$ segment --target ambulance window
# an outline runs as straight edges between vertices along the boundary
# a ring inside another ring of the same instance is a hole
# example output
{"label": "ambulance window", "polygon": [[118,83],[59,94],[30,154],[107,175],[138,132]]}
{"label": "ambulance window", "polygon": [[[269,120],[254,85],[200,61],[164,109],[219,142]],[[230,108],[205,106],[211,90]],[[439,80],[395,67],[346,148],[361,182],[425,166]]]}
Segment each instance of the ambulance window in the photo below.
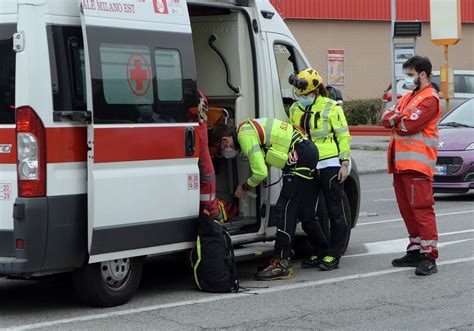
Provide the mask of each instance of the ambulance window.
{"label": "ambulance window", "polygon": [[158,97],[160,101],[181,101],[183,98],[183,94],[181,60],[179,52],[177,50],[157,49],[155,52],[155,60],[157,76],[158,92]]}
{"label": "ambulance window", "polygon": [[12,36],[16,31],[16,26],[12,25],[0,25],[0,104],[0,124],[14,124],[15,120],[15,68],[16,58],[15,53],[12,48],[13,42]]}
{"label": "ambulance window", "polygon": [[51,77],[53,98],[53,111],[87,110],[86,96],[85,71],[85,62],[82,32],[80,27],[62,26],[48,26],[48,41],[50,52]]}
{"label": "ambulance window", "polygon": [[100,48],[101,66],[104,97],[107,104],[112,105],[122,104],[123,105],[152,105],[154,102],[154,95],[152,75],[150,49],[144,46],[132,45],[102,44]]}
{"label": "ambulance window", "polygon": [[274,44],[274,51],[278,72],[282,97],[283,98],[293,98],[293,87],[289,83],[288,78],[292,73],[297,72],[304,69],[304,62],[298,52],[293,47],[282,44]]}
{"label": "ambulance window", "polygon": [[187,109],[196,105],[197,99],[196,73],[192,39],[191,34],[162,31],[154,31],[98,27],[87,27],[92,81],[94,123],[114,124],[141,123],[174,123],[187,121]]}

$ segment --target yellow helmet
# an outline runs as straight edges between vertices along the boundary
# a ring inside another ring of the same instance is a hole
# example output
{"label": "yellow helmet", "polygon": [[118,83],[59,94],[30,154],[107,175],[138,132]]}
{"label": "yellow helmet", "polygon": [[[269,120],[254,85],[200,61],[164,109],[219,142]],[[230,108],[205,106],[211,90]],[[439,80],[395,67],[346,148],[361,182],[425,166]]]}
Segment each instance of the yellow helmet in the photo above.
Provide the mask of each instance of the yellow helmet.
{"label": "yellow helmet", "polygon": [[303,95],[311,92],[317,89],[322,82],[322,78],[317,71],[311,68],[308,68],[296,74],[296,73],[291,74],[289,78],[289,83],[295,87],[295,91],[297,95]]}

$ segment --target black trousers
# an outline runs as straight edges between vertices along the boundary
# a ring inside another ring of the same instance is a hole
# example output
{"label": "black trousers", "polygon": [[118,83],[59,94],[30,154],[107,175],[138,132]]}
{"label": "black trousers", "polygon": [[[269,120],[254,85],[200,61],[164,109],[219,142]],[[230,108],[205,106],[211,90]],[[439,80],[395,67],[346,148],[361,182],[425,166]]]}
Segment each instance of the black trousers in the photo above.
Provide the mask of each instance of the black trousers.
{"label": "black trousers", "polygon": [[283,185],[276,206],[277,232],[274,252],[274,256],[283,259],[288,259],[292,245],[298,217],[304,205],[302,203],[303,197],[312,185],[313,180],[304,178],[292,173],[292,169],[303,167],[311,169],[315,169],[318,161],[319,155],[318,151],[314,143],[310,140],[306,139],[296,144],[295,149],[298,155],[298,160],[295,166],[283,169]]}
{"label": "black trousers", "polygon": [[[339,259],[341,256],[348,229],[345,221],[342,197],[343,191],[343,185],[337,178],[340,167],[330,167],[319,170],[319,177],[313,180],[311,184],[308,188],[308,192],[304,196],[302,203],[310,207],[302,209],[302,214],[299,215],[302,222],[302,227],[312,242],[314,250],[313,254],[322,257],[329,255]],[[315,210],[316,206],[319,202],[319,197],[322,190],[330,223],[330,241],[327,240],[323,232],[320,224],[315,214]]]}

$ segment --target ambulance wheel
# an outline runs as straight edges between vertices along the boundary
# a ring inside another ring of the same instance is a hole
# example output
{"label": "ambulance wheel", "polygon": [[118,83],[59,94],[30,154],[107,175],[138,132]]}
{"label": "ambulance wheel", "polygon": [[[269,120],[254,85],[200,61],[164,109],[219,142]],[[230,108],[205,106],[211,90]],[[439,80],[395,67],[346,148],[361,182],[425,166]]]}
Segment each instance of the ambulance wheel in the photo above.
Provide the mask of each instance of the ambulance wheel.
{"label": "ambulance wheel", "polygon": [[126,258],[85,265],[81,269],[76,269],[73,273],[73,279],[77,294],[82,302],[88,305],[99,307],[111,307],[121,305],[126,303],[133,297],[137,290],[141,279],[144,261],[144,257],[136,257],[134,258]]}
{"label": "ambulance wheel", "polygon": [[[317,215],[319,219],[322,229],[328,241],[330,240],[330,224],[324,198],[322,194],[320,196],[318,209],[317,211]],[[343,190],[343,212],[347,226],[347,234],[346,239],[343,246],[342,253],[343,255],[347,249],[350,239],[352,224],[351,210],[350,207],[349,200],[345,192]]]}

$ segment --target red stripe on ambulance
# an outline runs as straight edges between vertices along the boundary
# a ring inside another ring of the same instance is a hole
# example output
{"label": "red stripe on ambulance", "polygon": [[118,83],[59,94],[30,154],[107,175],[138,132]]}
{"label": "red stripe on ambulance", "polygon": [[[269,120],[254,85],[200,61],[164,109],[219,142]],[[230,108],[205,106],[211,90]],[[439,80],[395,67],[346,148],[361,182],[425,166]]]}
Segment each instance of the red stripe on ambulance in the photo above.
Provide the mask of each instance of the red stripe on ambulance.
{"label": "red stripe on ambulance", "polygon": [[58,163],[81,162],[85,162],[87,159],[87,127],[74,127],[70,128],[46,128],[47,163]]}
{"label": "red stripe on ambulance", "polygon": [[[94,140],[94,163],[120,162],[135,161],[158,160],[186,158],[185,151],[185,127],[148,127],[144,128],[96,128]],[[195,151],[193,157],[198,157],[199,145],[199,139],[196,139]],[[194,136],[199,137],[199,129],[195,127],[196,132]]]}

